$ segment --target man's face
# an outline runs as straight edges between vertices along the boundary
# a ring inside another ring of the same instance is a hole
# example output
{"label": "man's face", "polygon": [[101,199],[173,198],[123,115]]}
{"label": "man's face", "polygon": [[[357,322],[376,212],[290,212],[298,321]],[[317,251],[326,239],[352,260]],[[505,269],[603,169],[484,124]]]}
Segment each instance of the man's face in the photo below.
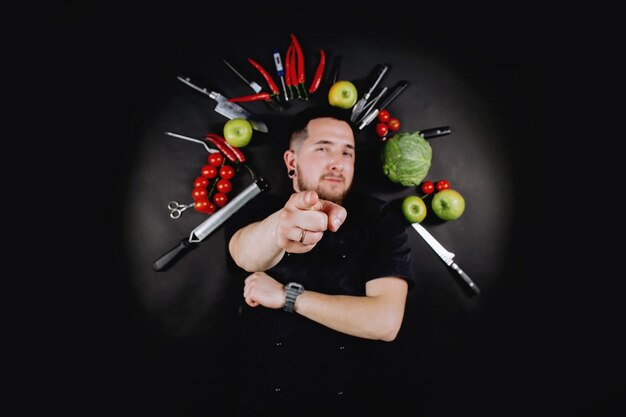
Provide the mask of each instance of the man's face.
{"label": "man's face", "polygon": [[355,157],[355,142],[352,130],[346,122],[330,118],[313,119],[308,125],[308,137],[301,144],[295,154],[296,182],[294,186],[296,191],[315,190],[320,198],[341,204],[353,181]]}

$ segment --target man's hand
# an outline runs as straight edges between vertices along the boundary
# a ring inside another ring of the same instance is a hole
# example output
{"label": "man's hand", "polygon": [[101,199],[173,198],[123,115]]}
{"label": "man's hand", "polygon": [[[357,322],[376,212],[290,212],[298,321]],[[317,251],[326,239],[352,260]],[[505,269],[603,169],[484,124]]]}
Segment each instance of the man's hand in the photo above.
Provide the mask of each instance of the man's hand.
{"label": "man's hand", "polygon": [[316,191],[305,191],[292,194],[290,198],[281,211],[276,233],[278,246],[289,253],[305,253],[313,249],[323,236],[324,231],[329,230],[334,232],[338,230],[347,217],[347,211],[342,206],[326,200],[320,200]]}
{"label": "man's hand", "polygon": [[259,305],[269,308],[276,309],[284,307],[285,297],[285,293],[284,286],[273,278],[263,272],[255,272],[246,278],[245,282],[243,295],[246,303],[252,307],[255,307]]}

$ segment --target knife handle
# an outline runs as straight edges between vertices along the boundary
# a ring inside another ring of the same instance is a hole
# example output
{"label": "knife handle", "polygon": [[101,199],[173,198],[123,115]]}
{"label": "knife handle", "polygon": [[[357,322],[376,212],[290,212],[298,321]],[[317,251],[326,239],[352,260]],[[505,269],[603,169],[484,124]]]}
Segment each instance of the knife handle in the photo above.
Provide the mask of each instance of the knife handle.
{"label": "knife handle", "polygon": [[407,88],[409,84],[408,81],[401,81],[396,84],[396,85],[392,91],[385,99],[377,108],[381,110],[386,109],[391,102],[402,92]]}
{"label": "knife handle", "polygon": [[453,262],[450,266],[453,270],[457,272],[470,288],[474,291],[476,295],[480,294],[481,291],[478,287],[471,279],[457,264]]}
{"label": "knife handle", "polygon": [[180,243],[153,262],[153,270],[158,271],[156,272],[163,271],[166,267],[166,266],[176,259],[181,257],[188,252],[188,251],[196,246],[194,243],[189,242],[189,238],[185,238],[179,242]]}
{"label": "knife handle", "polygon": [[451,130],[449,126],[441,126],[443,127],[438,127],[424,130],[420,132],[421,136],[425,139],[428,139],[442,136],[447,135],[451,133]]}

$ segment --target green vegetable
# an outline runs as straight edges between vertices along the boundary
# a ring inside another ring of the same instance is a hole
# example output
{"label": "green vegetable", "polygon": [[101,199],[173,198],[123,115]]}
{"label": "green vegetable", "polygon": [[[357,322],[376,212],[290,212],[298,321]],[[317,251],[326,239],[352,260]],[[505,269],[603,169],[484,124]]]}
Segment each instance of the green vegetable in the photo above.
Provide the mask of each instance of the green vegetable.
{"label": "green vegetable", "polygon": [[397,134],[386,141],[382,153],[382,167],[385,174],[392,182],[399,183],[404,186],[417,186],[427,175],[431,165],[432,155],[432,150],[430,145],[421,135],[419,131],[411,133],[403,133]]}

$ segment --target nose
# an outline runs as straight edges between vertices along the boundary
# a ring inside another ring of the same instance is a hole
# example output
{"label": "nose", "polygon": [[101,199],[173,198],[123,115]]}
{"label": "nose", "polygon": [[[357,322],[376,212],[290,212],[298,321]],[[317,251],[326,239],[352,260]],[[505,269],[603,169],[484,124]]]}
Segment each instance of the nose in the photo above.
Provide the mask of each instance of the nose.
{"label": "nose", "polygon": [[342,172],[344,167],[342,159],[338,156],[336,155],[330,160],[329,165],[329,167],[332,172]]}

